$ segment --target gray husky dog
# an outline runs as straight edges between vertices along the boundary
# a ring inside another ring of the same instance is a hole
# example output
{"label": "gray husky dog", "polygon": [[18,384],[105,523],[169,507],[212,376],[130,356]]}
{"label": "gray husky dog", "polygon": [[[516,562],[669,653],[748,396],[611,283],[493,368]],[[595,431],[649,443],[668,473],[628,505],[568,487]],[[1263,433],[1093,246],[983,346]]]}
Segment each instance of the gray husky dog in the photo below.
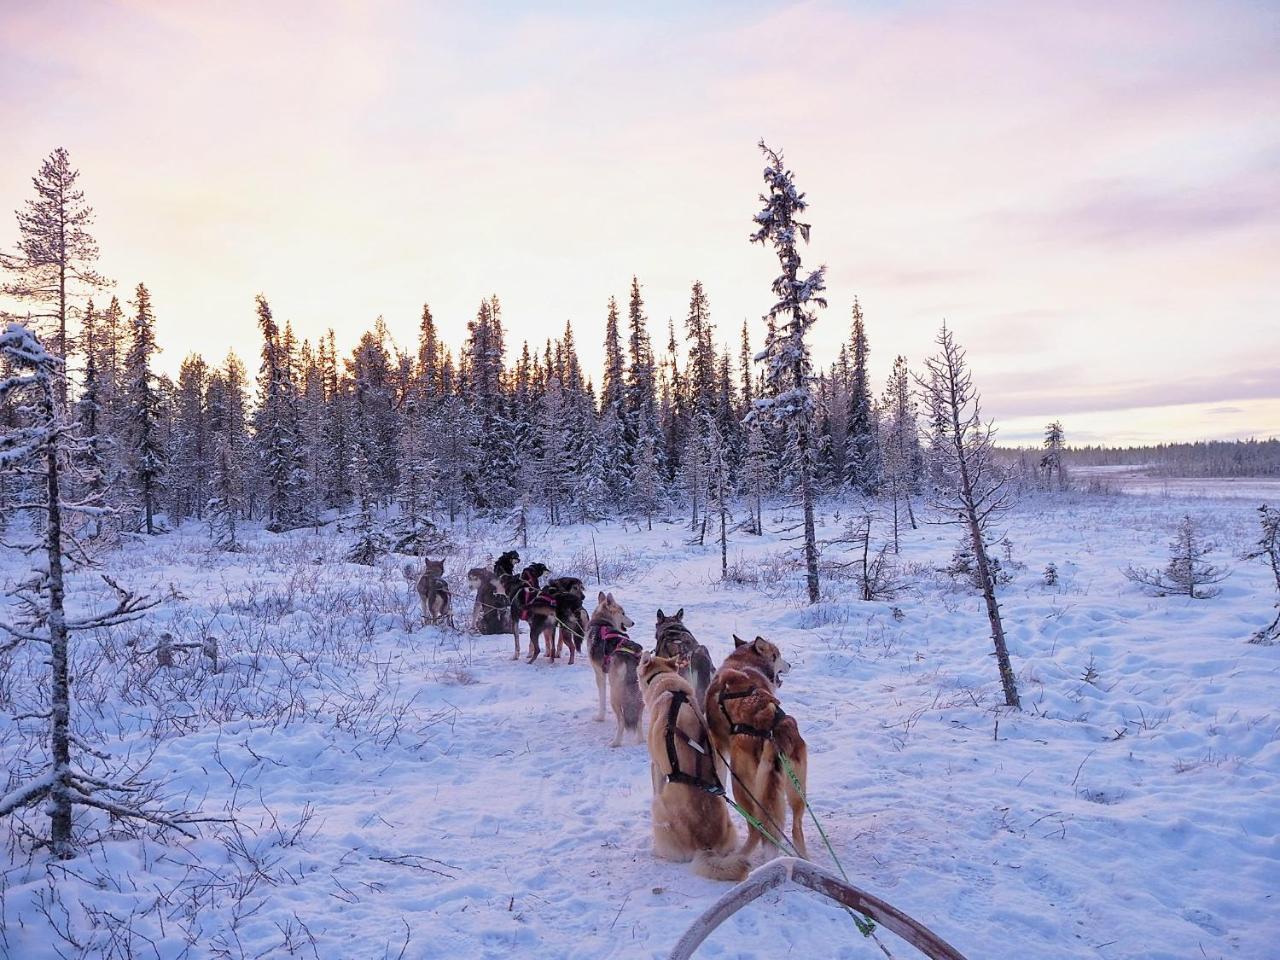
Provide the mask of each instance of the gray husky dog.
{"label": "gray husky dog", "polygon": [[672,616],[666,616],[662,610],[658,609],[655,631],[655,655],[659,657],[688,660],[688,666],[684,668],[683,675],[695,689],[698,705],[703,704],[715,667],[707,648],[699,643],[683,622],[684,611],[682,607]]}
{"label": "gray husky dog", "polygon": [[646,739],[640,725],[643,709],[643,701],[638,680],[638,665],[643,651],[640,644],[628,637],[627,629],[635,624],[611,593],[599,592],[597,606],[588,623],[589,657],[597,683],[599,704],[596,721],[604,721],[606,681],[611,705],[617,721],[616,735],[609,746],[616,747],[622,744],[624,731],[634,731],[638,743]]}
{"label": "gray husky dog", "polygon": [[415,576],[412,565],[406,564],[403,571],[406,580],[414,586],[420,600],[424,623],[438,624],[445,621],[452,628],[454,624],[452,615],[450,587],[443,577],[445,561],[426,558],[420,575]]}

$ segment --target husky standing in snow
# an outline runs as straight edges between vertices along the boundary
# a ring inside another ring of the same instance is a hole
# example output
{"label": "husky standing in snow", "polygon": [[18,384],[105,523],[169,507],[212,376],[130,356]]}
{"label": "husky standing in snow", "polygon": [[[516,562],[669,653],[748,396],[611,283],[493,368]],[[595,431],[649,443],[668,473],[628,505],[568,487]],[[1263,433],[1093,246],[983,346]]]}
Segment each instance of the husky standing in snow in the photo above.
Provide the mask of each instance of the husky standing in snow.
{"label": "husky standing in snow", "polygon": [[[738,804],[772,833],[785,826],[785,809],[789,804],[792,816],[792,841],[800,856],[808,858],[803,830],[804,794],[807,790],[807,748],[795,719],[784,712],[775,693],[790,666],[776,645],[760,636],[748,643],[734,635],[735,648],[716,673],[707,692],[704,707],[711,741],[720,757],[727,756],[734,775],[734,797]],[[749,856],[763,838],[759,830],[751,826],[741,853]],[[784,753],[799,783],[798,790],[778,758]]]}
{"label": "husky standing in snow", "polygon": [[637,742],[642,742],[641,719],[643,705],[637,673],[642,646],[627,635],[627,630],[635,624],[611,593],[599,592],[597,605],[587,624],[586,631],[589,644],[589,656],[598,689],[598,711],[595,719],[603,722],[605,714],[606,680],[611,704],[617,723],[616,735],[609,746],[616,747],[622,744],[624,732],[628,730],[635,732]]}
{"label": "husky standing in snow", "polygon": [[454,627],[451,605],[451,595],[448,583],[443,577],[444,569],[444,561],[425,558],[421,575],[415,575],[412,564],[406,564],[403,571],[407,581],[414,586],[421,602],[423,623],[438,624],[444,622]]}
{"label": "husky standing in snow", "polygon": [[694,705],[694,690],[682,673],[683,661],[644,654],[639,669],[644,701],[649,713],[647,744],[651,764],[654,855],[677,862],[692,862],[693,871],[710,879],[740,881],[747,876],[749,865],[746,856],[737,852],[738,836],[725,799],[700,712]]}
{"label": "husky standing in snow", "polygon": [[662,609],[658,609],[655,631],[655,654],[661,657],[686,660],[688,664],[684,671],[684,676],[695,689],[696,701],[699,709],[703,708],[706,695],[715,667],[707,648],[699,643],[684,623],[684,609],[680,608],[673,616],[666,616]]}

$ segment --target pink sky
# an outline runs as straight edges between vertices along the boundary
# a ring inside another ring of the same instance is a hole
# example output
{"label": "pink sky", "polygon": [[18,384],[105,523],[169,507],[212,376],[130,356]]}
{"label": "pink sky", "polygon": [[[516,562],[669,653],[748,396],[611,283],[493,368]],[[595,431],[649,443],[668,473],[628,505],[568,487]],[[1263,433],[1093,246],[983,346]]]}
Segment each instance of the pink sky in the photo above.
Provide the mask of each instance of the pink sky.
{"label": "pink sky", "polygon": [[1265,3],[657,4],[633,6],[495,3],[490,5],[169,3],[6,4],[0,10],[0,74],[5,88],[0,206],[17,208],[42,157],[58,144],[69,148],[96,213],[103,268],[126,294],[141,279],[152,289],[168,370],[189,351],[256,357],[253,297],[260,290],[303,337],[334,327],[347,346],[381,314],[399,341],[410,344],[424,300],[456,346],[482,295],[499,294],[514,344],[555,334],[572,318],[588,367],[597,368],[606,301],[641,277],[656,342],[686,312],[690,282],[702,279],[726,338],[747,318],[757,331],[777,262],[747,241],[761,170],[757,138],[783,148],[812,204],[813,240],[806,262],[828,264],[830,305],[816,330],[815,355],[825,363],[844,339],[853,295],[865,305],[877,382],[898,352],[918,363],[944,316],[968,349],[988,408],[1010,441],[1036,435],[1044,421],[1059,416],[1077,443],[1280,434],[1280,14]]}

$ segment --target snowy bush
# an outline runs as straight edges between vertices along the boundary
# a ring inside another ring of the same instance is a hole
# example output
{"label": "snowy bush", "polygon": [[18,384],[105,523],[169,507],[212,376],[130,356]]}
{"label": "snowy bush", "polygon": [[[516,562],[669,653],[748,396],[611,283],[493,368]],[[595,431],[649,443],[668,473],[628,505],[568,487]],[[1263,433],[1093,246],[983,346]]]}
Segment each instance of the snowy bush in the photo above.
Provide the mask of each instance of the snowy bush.
{"label": "snowy bush", "polygon": [[1185,595],[1193,599],[1204,599],[1218,596],[1221,591],[1215,586],[1227,578],[1229,570],[1214,565],[1204,558],[1216,549],[1216,544],[1204,539],[1200,522],[1188,515],[1183,516],[1170,543],[1170,559],[1163,571],[1131,566],[1122,571],[1128,579],[1153,592],[1156,596]]}

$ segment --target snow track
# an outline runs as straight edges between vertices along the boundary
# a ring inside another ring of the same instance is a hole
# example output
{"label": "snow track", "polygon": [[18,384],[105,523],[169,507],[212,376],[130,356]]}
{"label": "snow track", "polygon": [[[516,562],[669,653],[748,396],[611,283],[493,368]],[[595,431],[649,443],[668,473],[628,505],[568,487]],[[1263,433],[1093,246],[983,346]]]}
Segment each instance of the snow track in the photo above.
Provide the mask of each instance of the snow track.
{"label": "snow track", "polygon": [[[716,551],[683,545],[681,528],[596,530],[602,555],[634,568],[610,584],[649,644],[655,608],[685,608],[687,624],[720,662],[737,634],[772,638],[795,665],[780,694],[810,745],[810,788],[815,808],[854,880],[925,923],[971,958],[1272,958],[1279,929],[1274,919],[1280,882],[1280,652],[1242,642],[1269,612],[1266,571],[1230,559],[1254,534],[1248,502],[1115,497],[1026,503],[1009,524],[1018,571],[1000,595],[1025,712],[1002,712],[980,597],[927,571],[949,559],[955,537],[940,527],[909,533],[903,556],[915,585],[893,605],[834,599],[811,609],[798,601],[801,584],[770,576],[781,541],[739,537],[730,555],[767,578],[761,586],[720,586]],[[92,722],[116,753],[162,736],[150,773],[215,814],[232,805],[242,827],[209,826],[201,840],[185,844],[116,837],[69,864],[71,875],[13,848],[3,890],[0,957],[28,960],[77,955],[41,911],[55,890],[67,913],[48,911],[90,956],[109,956],[111,926],[85,906],[134,917],[136,956],[489,957],[663,957],[689,922],[725,888],[650,855],[648,758],[643,744],[608,748],[614,722],[593,723],[595,688],[588,664],[512,663],[509,637],[479,638],[412,625],[414,603],[393,562],[376,571],[332,562],[344,545],[328,536],[261,537],[246,557],[207,553],[195,528],[131,548],[121,562],[134,586],[173,582],[185,596],[138,629],[218,633],[232,670],[203,679],[196,664],[162,677],[141,663],[117,666]],[[726,923],[697,954],[706,958],[875,957],[836,907],[794,890],[767,896]],[[1120,566],[1159,561],[1169,526],[1186,509],[1210,518],[1234,572],[1221,599],[1197,602],[1143,597],[1120,577]],[[596,584],[570,563],[587,534],[565,527],[525,552]],[[271,706],[285,689],[300,705],[271,724],[235,705]],[[497,544],[479,540],[450,562],[450,581]],[[1045,588],[1038,572],[1054,560],[1064,582]],[[233,886],[192,893],[199,881],[216,877]],[[13,736],[1,741],[5,763],[16,756]],[[156,891],[179,891],[157,908]],[[813,830],[815,859],[828,862]]]}

